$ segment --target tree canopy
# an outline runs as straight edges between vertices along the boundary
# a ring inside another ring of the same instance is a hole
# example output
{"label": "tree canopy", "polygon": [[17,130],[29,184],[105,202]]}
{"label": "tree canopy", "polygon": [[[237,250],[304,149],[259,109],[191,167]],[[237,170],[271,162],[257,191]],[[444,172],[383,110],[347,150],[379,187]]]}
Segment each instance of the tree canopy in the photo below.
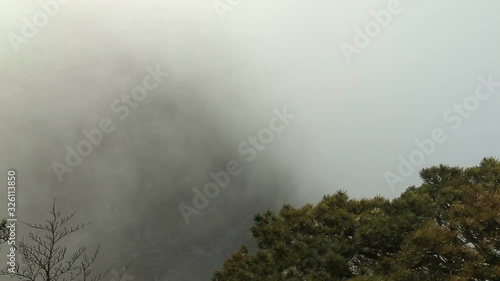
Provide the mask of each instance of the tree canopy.
{"label": "tree canopy", "polygon": [[420,187],[410,186],[400,197],[390,200],[379,196],[371,199],[350,199],[344,190],[325,197],[316,205],[308,204],[298,209],[286,204],[279,212],[269,211],[256,215],[252,233],[257,241],[258,251],[251,254],[245,245],[227,260],[223,267],[213,275],[212,281],[271,281],[389,280],[499,280],[500,272],[500,237],[499,233],[500,215],[500,163],[497,159],[485,158],[478,166],[469,168],[452,167],[444,165],[423,169],[420,173],[423,183]]}

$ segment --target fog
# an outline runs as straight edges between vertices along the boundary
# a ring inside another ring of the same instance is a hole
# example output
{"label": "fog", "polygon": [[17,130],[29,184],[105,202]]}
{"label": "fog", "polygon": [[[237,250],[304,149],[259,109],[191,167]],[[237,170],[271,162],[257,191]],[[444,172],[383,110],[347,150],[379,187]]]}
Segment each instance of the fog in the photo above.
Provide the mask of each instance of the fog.
{"label": "fog", "polygon": [[[140,280],[207,280],[240,245],[254,243],[249,232],[254,214],[290,203],[298,206],[319,201],[323,196],[343,188],[354,198],[381,196],[395,198],[410,185],[419,185],[418,169],[442,163],[463,166],[475,165],[485,156],[499,157],[500,129],[497,122],[500,87],[459,122],[457,114],[447,113],[474,93],[482,78],[500,81],[500,41],[496,36],[500,22],[498,1],[442,1],[438,2],[401,0],[399,10],[369,43],[347,59],[341,48],[342,41],[354,46],[355,27],[363,28],[373,17],[371,12],[387,9],[389,1],[275,1],[219,1],[236,3],[220,17],[212,1],[123,1],[113,0],[67,1],[26,43],[12,44],[12,32],[21,35],[25,17],[30,20],[41,8],[37,2],[3,0],[0,4],[0,30],[4,37],[0,44],[0,140],[1,172],[13,168],[18,172],[17,211],[20,220],[36,222],[47,218],[45,213],[54,199],[64,212],[77,211],[76,221],[96,221],[67,241],[68,245],[102,244],[99,269],[118,269],[132,261],[129,274]],[[213,180],[208,173],[226,171],[230,161],[239,163],[241,171],[197,214],[190,214],[188,223],[179,208],[181,203],[193,206],[193,188],[201,189]],[[87,139],[81,131],[98,129],[103,119],[111,120],[114,131],[103,134],[102,142],[92,147],[92,152],[59,180],[53,162],[66,165],[67,146],[76,149],[78,143]],[[445,131],[446,139],[428,154],[403,180],[391,186],[386,178],[387,172],[398,174],[398,165],[419,147],[414,143],[431,137],[435,129]],[[158,69],[169,74],[156,80],[157,86],[141,101],[128,108],[128,114],[118,113],[115,106],[127,104],[120,98],[139,85],[143,85],[145,76]],[[262,149],[254,149],[255,159],[242,152],[240,145],[269,127],[276,118],[284,125]],[[285,112],[294,117],[284,121],[275,114]],[[1,200],[0,209],[6,210],[6,200]],[[26,228],[20,227],[18,236],[26,233]]]}

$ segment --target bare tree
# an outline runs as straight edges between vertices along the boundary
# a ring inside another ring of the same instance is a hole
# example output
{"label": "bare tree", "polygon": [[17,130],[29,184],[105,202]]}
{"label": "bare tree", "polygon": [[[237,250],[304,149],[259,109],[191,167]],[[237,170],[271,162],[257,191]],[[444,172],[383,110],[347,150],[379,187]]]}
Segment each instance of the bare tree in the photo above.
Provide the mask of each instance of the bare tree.
{"label": "bare tree", "polygon": [[4,220],[0,221],[0,244],[1,244],[5,243],[8,239],[8,234],[7,224],[7,220],[3,219]]}
{"label": "bare tree", "polygon": [[[63,216],[61,212],[56,210],[56,203],[54,199],[51,209],[47,212],[52,216],[43,224],[23,223],[34,231],[42,233],[39,235],[29,231],[28,237],[31,243],[24,242],[24,239],[18,244],[16,249],[21,260],[16,262],[16,269],[15,273],[8,272],[6,268],[0,272],[0,275],[9,275],[23,281],[98,281],[108,274],[110,270],[98,274],[94,274],[94,265],[100,250],[100,245],[89,255],[86,247],[81,247],[77,249],[71,254],[68,253],[68,247],[61,245],[64,238],[92,224],[88,222],[72,226],[66,226],[66,223],[74,217],[75,212],[67,216]],[[130,265],[127,265],[114,280],[118,281],[124,276],[126,271]]]}

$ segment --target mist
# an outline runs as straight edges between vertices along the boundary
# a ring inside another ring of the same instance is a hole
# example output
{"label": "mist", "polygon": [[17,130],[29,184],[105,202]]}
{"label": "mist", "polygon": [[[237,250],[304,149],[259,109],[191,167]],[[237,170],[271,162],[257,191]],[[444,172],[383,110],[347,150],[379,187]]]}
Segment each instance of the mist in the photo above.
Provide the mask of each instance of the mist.
{"label": "mist", "polygon": [[[0,5],[0,30],[4,37],[0,44],[0,86],[1,172],[13,168],[18,172],[18,217],[24,221],[43,221],[54,197],[60,210],[77,213],[75,221],[95,221],[92,225],[70,239],[68,245],[102,244],[99,269],[118,269],[132,262],[129,274],[140,280],[210,280],[211,274],[244,243],[255,247],[250,231],[253,215],[288,203],[298,206],[319,201],[323,195],[343,189],[356,198],[376,196],[396,197],[410,185],[419,184],[418,169],[442,163],[463,166],[474,165],[487,156],[498,157],[500,129],[494,120],[500,100],[499,89],[455,129],[442,115],[475,92],[479,77],[493,76],[500,81],[500,41],[495,37],[500,21],[496,13],[500,4],[495,1],[457,3],[453,1],[430,2],[400,1],[401,10],[370,44],[347,60],[339,46],[343,42],[353,45],[354,27],[363,28],[372,18],[371,12],[386,9],[389,1],[276,1],[242,1],[221,15],[213,5],[218,1],[67,1],[32,38],[14,48],[10,33],[22,34],[23,17],[30,19],[41,8],[39,3],[4,0]],[[414,141],[429,138],[437,127],[446,131],[447,140],[442,144],[395,187],[388,184],[385,173],[397,173],[400,157],[406,158],[417,148]],[[113,131],[103,134],[102,141],[60,180],[54,169],[54,162],[66,165],[67,145],[76,151],[79,142],[88,138],[81,132],[100,128],[103,119],[110,120]],[[201,210],[193,206],[194,188],[201,190],[214,179],[209,174],[226,171],[231,160],[242,170],[229,181]],[[142,101],[130,105],[122,100],[156,68],[169,75],[158,80]],[[261,148],[243,154],[241,145],[266,130],[276,118],[284,126]],[[276,117],[276,111],[294,115],[288,123]],[[182,215],[181,204],[193,207],[197,214]],[[126,106],[129,114],[116,110],[117,106]],[[6,202],[2,200],[0,207],[6,211]],[[27,229],[20,227],[20,237]]]}

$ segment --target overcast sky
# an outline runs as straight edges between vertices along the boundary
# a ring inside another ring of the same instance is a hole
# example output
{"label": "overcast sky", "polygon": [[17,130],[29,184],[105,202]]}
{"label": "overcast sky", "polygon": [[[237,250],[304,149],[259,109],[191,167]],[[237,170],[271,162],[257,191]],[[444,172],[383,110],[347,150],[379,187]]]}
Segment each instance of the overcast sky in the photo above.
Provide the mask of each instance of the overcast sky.
{"label": "overcast sky", "polygon": [[[376,196],[397,197],[407,186],[419,184],[418,169],[442,163],[461,166],[477,165],[483,157],[500,156],[498,116],[500,86],[486,80],[500,81],[499,2],[493,0],[475,1],[328,1],[217,1],[169,0],[165,1],[71,0],[52,9],[47,22],[26,37],[26,21],[33,23],[33,14],[45,13],[37,1],[1,0],[0,5],[0,167],[2,172],[14,167],[19,174],[18,214],[26,220],[38,220],[55,196],[64,210],[78,210],[79,219],[99,218],[101,222],[87,235],[102,234],[103,243],[127,229],[127,224],[151,222],[151,236],[159,240],[165,256],[177,254],[179,261],[169,261],[169,271],[157,273],[159,280],[209,280],[208,272],[215,270],[247,237],[245,233],[253,214],[289,202],[298,205],[319,201],[323,195],[343,189],[356,198]],[[178,207],[180,203],[192,204],[193,188],[210,182],[209,172],[223,171],[230,160],[240,162],[243,173],[232,178],[228,187],[186,225]],[[54,162],[64,164],[68,146],[75,148],[85,137],[81,131],[96,129],[105,118],[112,120],[113,132],[103,134],[102,142],[60,181],[53,167]],[[113,103],[143,81],[149,70],[158,68],[169,74],[121,120],[112,107]],[[268,127],[277,112],[285,109],[295,116],[250,162],[238,149],[240,144]],[[418,148],[414,141],[431,138],[435,130],[441,131],[441,141],[430,153],[414,152],[424,156],[413,172],[402,176],[397,167]],[[356,43],[357,28],[366,35],[366,29],[382,11],[391,17],[377,27],[365,47]],[[116,243],[108,247],[121,253],[132,242],[124,237],[124,244]],[[391,187],[386,178],[388,171],[401,179]],[[173,245],[163,242],[165,235],[184,242]],[[454,104],[463,104],[465,99],[469,103],[461,116]],[[208,252],[213,254],[215,261],[203,265]],[[482,100],[474,96],[479,87],[482,95],[493,92]],[[226,244],[231,246],[223,253],[216,250]],[[146,264],[134,274],[147,271]],[[235,233],[231,238],[222,238],[231,231]],[[353,53],[345,53],[347,44]]]}

